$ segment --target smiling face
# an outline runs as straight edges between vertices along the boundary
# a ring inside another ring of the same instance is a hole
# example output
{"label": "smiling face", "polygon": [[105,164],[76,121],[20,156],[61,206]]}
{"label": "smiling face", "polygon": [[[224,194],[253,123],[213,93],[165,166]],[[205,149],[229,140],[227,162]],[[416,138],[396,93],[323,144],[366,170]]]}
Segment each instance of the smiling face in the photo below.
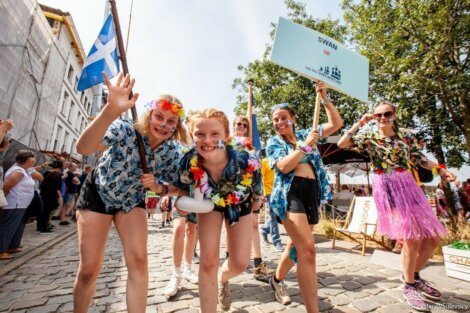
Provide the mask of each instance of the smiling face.
{"label": "smiling face", "polygon": [[393,127],[393,123],[396,118],[395,109],[394,107],[388,104],[382,104],[377,106],[374,110],[374,118],[377,123],[378,127],[382,129],[391,128]]}
{"label": "smiling face", "polygon": [[148,127],[148,131],[149,137],[162,141],[170,138],[173,134],[179,122],[179,116],[175,114],[170,110],[164,110],[159,103],[151,112]]}
{"label": "smiling face", "polygon": [[293,134],[293,126],[295,123],[295,118],[288,110],[282,109],[281,109],[274,111],[272,114],[272,119],[273,125],[275,130],[279,135],[284,136]]}
{"label": "smiling face", "polygon": [[192,128],[191,135],[194,141],[196,148],[197,153],[203,158],[206,159],[214,158],[220,155],[224,155],[226,149],[220,149],[220,143],[223,142],[223,143],[227,142],[229,138],[229,134],[225,130],[224,126],[217,118],[214,117],[210,118],[203,118],[196,120]]}
{"label": "smiling face", "polygon": [[244,137],[248,136],[249,122],[247,118],[245,117],[237,117],[234,122],[233,132],[234,136],[240,137]]}

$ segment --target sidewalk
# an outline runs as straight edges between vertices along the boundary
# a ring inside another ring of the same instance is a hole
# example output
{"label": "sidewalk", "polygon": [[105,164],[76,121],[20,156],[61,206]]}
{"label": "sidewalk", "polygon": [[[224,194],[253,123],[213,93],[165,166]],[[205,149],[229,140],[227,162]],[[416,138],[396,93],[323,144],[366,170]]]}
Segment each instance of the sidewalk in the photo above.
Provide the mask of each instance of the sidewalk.
{"label": "sidewalk", "polygon": [[50,221],[56,226],[53,233],[43,234],[36,231],[36,221],[35,221],[26,225],[21,244],[23,251],[19,253],[15,253],[13,259],[9,260],[0,261],[0,276],[4,275],[15,268],[22,265],[32,258],[49,249],[56,244],[72,235],[76,232],[76,224],[71,222],[71,224],[66,226],[60,226],[58,221]]}

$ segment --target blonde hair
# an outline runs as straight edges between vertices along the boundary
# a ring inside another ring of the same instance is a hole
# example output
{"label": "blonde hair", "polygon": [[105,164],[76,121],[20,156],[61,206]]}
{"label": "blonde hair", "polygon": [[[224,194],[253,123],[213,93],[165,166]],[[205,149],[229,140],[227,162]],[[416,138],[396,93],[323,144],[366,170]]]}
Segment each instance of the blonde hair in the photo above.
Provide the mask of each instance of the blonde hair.
{"label": "blonde hair", "polygon": [[188,117],[189,131],[192,133],[197,122],[198,121],[202,119],[207,119],[214,118],[218,120],[222,125],[223,126],[227,136],[229,136],[230,132],[230,124],[228,119],[224,112],[216,109],[210,108],[211,109],[206,109],[194,111],[189,114]]}
{"label": "blonde hair", "polygon": [[[139,117],[138,121],[134,123],[135,129],[142,135],[147,135],[148,137],[149,131],[149,126],[152,110],[145,109],[144,113]],[[170,138],[182,142],[184,145],[190,142],[188,134],[186,129],[181,120],[179,119],[176,127],[174,132]],[[154,101],[158,103],[164,100],[169,102],[179,104],[182,108],[182,104],[179,99],[171,95],[159,95]]]}
{"label": "blonde hair", "polygon": [[244,116],[236,116],[233,122],[234,133],[235,131],[235,127],[237,122],[241,121],[246,122],[247,126],[246,131],[246,135],[244,136],[249,136],[250,132],[250,122],[248,117]]}

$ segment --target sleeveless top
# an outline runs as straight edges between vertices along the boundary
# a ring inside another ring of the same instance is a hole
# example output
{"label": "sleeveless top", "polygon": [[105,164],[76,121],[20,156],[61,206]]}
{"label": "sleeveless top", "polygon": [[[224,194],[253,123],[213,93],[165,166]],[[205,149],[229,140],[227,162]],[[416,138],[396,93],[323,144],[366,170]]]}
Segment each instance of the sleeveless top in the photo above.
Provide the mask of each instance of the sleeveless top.
{"label": "sleeveless top", "polygon": [[19,172],[23,174],[23,178],[14,186],[11,188],[6,196],[6,199],[8,203],[3,209],[26,209],[31,202],[34,196],[34,189],[35,183],[33,179],[25,169],[15,164],[5,173],[5,181],[13,172]]}

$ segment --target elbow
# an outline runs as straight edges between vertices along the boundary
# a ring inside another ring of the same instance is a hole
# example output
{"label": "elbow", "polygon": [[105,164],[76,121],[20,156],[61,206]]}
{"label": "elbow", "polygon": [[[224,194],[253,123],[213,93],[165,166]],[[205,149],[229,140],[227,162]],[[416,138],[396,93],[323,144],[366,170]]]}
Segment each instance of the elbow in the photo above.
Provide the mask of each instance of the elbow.
{"label": "elbow", "polygon": [[281,166],[277,166],[278,169],[281,173],[286,174],[290,172],[292,170],[286,166],[279,165]]}
{"label": "elbow", "polygon": [[343,120],[339,115],[338,118],[336,122],[334,123],[334,127],[335,131],[339,130],[340,129],[344,126],[344,122]]}

